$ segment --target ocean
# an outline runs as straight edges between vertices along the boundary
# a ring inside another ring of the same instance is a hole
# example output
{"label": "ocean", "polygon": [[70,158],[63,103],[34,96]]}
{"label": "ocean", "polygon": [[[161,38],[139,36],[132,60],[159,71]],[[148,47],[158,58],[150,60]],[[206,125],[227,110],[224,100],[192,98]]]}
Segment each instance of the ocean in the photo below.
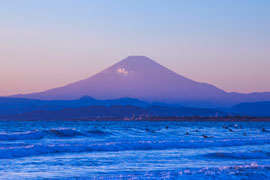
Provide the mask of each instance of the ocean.
{"label": "ocean", "polygon": [[0,121],[0,179],[10,179],[14,180],[33,179],[77,180],[92,179],[151,179],[155,180],[162,179],[253,179],[259,180],[270,179],[270,122],[183,122],[161,121],[157,122],[145,121]]}

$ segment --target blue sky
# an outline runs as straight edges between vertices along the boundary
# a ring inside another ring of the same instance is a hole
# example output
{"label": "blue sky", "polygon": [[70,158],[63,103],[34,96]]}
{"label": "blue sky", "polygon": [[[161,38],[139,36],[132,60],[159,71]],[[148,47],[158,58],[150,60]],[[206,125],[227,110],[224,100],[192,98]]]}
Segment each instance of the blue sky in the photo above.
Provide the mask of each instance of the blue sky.
{"label": "blue sky", "polygon": [[0,62],[0,95],[34,92],[59,86],[88,77],[130,55],[145,55],[178,73],[197,81],[211,83],[227,91],[249,92],[258,91],[270,91],[270,58],[270,1],[264,0],[257,1],[251,0],[222,0],[218,1],[210,0],[119,0],[87,0],[0,0]]}

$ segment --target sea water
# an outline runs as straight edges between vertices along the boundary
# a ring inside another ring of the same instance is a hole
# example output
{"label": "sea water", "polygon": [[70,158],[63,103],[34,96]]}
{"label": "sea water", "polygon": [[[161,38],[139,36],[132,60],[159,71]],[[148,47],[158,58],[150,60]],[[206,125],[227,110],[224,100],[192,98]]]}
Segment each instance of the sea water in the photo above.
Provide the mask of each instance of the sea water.
{"label": "sea water", "polygon": [[60,179],[167,179],[270,179],[270,131],[270,122],[177,122],[123,121],[20,121],[0,121],[0,179]]}

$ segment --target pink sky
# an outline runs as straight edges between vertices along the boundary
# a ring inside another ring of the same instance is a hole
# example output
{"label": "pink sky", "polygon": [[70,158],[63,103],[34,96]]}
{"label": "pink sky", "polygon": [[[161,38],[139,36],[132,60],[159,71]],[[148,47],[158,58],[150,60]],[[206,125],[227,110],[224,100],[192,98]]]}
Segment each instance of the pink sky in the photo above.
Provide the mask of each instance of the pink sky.
{"label": "pink sky", "polygon": [[120,0],[113,4],[103,1],[67,1],[49,1],[24,3],[20,1],[13,3],[7,1],[0,6],[0,96],[41,91],[63,85],[86,78],[96,73],[130,55],[142,55],[150,57],[159,63],[180,74],[196,81],[209,83],[229,92],[234,91],[245,93],[254,92],[270,91],[270,30],[269,13],[270,4],[268,0],[257,3],[253,1],[238,2],[232,1],[196,4],[188,1],[167,3],[163,1],[154,1],[126,2]]}

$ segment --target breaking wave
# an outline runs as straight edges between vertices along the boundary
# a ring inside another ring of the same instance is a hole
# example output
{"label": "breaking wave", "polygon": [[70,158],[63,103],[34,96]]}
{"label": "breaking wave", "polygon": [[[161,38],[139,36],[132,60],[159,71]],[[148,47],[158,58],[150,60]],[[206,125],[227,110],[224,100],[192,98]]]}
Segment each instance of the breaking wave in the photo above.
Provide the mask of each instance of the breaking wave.
{"label": "breaking wave", "polygon": [[26,131],[28,132],[23,132],[7,133],[1,133],[0,136],[0,141],[5,141],[16,140],[20,140],[37,139],[42,139],[44,137],[44,133],[41,131]]}
{"label": "breaking wave", "polygon": [[248,152],[239,152],[223,153],[219,152],[206,154],[205,156],[208,157],[214,158],[218,158],[239,159],[269,159],[270,157],[270,152],[260,151],[252,151]]}
{"label": "breaking wave", "polygon": [[[0,158],[12,158],[30,156],[52,153],[64,153],[94,151],[114,151],[137,150],[161,150],[179,148],[195,148],[218,147],[236,146],[249,145],[257,145],[270,144],[270,138],[255,138],[251,139],[234,139],[212,140],[191,140],[169,141],[154,141],[150,140],[146,141],[124,141],[110,142],[102,141],[100,142],[86,141],[79,143],[72,143],[68,142],[64,143],[58,143],[44,144],[38,143],[12,147],[13,146],[0,147]],[[241,158],[246,156],[247,158],[254,157],[258,155],[262,157],[268,157],[270,153],[258,152],[251,153],[241,154],[235,155],[237,154],[224,153],[220,156],[237,157]],[[70,132],[66,134],[64,132],[61,136],[64,134],[70,136]],[[214,154],[209,156],[218,156],[220,155]]]}
{"label": "breaking wave", "polygon": [[61,138],[68,137],[83,136],[100,135],[104,135],[108,133],[99,130],[95,130],[91,131],[81,132],[74,129],[58,128],[60,129],[54,129],[46,130],[38,131],[40,130],[22,132],[6,133],[0,133],[0,141],[22,140],[34,140],[41,139],[45,137],[56,137]]}

